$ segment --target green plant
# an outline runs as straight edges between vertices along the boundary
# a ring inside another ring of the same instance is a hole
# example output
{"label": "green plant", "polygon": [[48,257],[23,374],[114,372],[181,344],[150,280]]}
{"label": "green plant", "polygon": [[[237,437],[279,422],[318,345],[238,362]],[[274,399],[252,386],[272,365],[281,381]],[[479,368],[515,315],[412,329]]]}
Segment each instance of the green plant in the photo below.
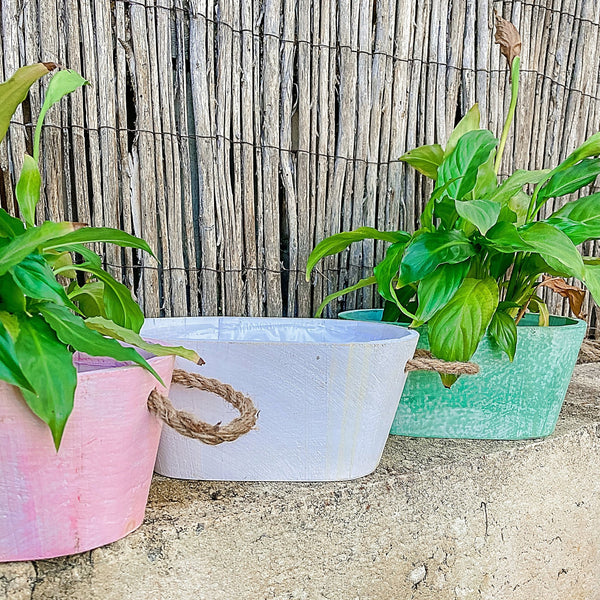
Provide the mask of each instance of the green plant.
{"label": "green plant", "polygon": [[[145,342],[138,334],[145,318],[128,289],[103,269],[100,257],[84,245],[91,242],[105,242],[153,253],[143,240],[118,230],[68,222],[35,224],[35,210],[40,198],[41,178],[38,167],[41,128],[46,112],[63,97],[88,83],[74,71],[62,70],[50,80],[35,131],[33,156],[26,155],[15,191],[22,221],[0,208],[0,379],[19,387],[29,408],[49,426],[57,449],[72,408],[77,381],[77,372],[73,359],[74,351],[136,363],[150,372],[160,381],[160,377],[135,348],[121,345],[120,340],[158,355],[176,354],[197,362],[197,354],[180,347],[165,347]],[[10,80],[0,84],[0,143],[5,136],[11,117],[34,81],[55,68],[50,62],[22,67]],[[56,277],[60,275],[68,283],[65,288]],[[71,252],[79,258],[73,263]]]}
{"label": "green plant", "polygon": [[[596,301],[600,301],[600,259],[581,256],[576,246],[586,241],[600,238],[600,193],[571,201],[545,219],[538,220],[540,211],[548,200],[571,194],[594,182],[600,171],[600,133],[594,134],[553,170],[518,171],[500,183],[497,176],[518,96],[521,40],[513,25],[497,16],[496,40],[509,63],[511,74],[511,103],[500,141],[488,130],[480,129],[480,116],[477,104],[462,119],[451,134],[444,149],[438,144],[420,147],[405,154],[400,159],[435,181],[434,190],[420,217],[421,228],[411,234],[403,231],[385,232],[364,228],[331,236],[316,246],[307,262],[307,280],[317,262],[325,256],[340,252],[353,242],[369,238],[391,242],[384,259],[374,268],[374,275],[327,297],[317,312],[317,317],[328,302],[349,291],[374,284],[385,301],[384,320],[405,320],[414,328],[427,323],[432,354],[442,359],[468,361],[486,333],[512,360],[516,350],[518,322],[527,309],[540,314],[540,325],[548,325],[548,309],[537,292],[540,286],[547,286],[569,298],[576,313],[580,310],[583,290],[567,284],[559,278],[573,277],[584,283]],[[442,380],[447,387],[456,380],[456,376],[443,375]],[[534,186],[531,194],[523,189],[528,185]],[[540,280],[544,273],[552,276]]]}

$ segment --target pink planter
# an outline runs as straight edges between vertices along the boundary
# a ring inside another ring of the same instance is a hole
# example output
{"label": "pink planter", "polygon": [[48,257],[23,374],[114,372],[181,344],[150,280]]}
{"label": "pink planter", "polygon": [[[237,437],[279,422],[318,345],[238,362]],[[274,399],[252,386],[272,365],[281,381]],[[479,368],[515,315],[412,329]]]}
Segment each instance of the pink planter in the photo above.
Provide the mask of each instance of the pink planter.
{"label": "pink planter", "polygon": [[[77,360],[79,375],[74,410],[66,427],[60,451],[56,454],[48,427],[30,412],[16,388],[0,381],[0,561],[34,560],[83,552],[112,542],[125,536],[137,528],[143,520],[161,429],[161,422],[148,412],[146,404],[150,392],[160,385],[149,373],[137,366],[118,367],[118,363],[109,359],[79,356]],[[150,363],[168,386],[171,380],[174,356],[151,358]]]}

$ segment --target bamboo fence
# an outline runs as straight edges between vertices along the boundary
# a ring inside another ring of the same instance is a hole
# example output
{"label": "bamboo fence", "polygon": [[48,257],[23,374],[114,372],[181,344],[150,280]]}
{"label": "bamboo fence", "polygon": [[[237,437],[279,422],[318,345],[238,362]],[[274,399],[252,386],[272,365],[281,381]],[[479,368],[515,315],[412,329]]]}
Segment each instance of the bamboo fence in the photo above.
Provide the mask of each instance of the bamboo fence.
{"label": "bamboo fence", "polygon": [[[521,98],[516,118],[516,137],[511,132],[501,172],[554,165],[589,135],[600,130],[600,2],[594,0],[99,0],[2,0],[0,7],[0,79],[8,77],[17,67],[40,60],[54,61],[79,71],[92,83],[49,113],[43,136],[43,197],[40,218],[68,219],[121,228],[144,237],[156,251],[158,262],[135,251],[107,248],[104,257],[111,271],[134,290],[149,317],[210,314],[310,316],[326,294],[370,274],[386,247],[367,241],[321,263],[311,283],[304,281],[305,261],[315,244],[329,234],[361,226],[414,229],[429,185],[397,158],[407,150],[424,143],[444,142],[458,117],[478,100],[485,124],[498,134],[508,105],[509,84],[505,62],[492,40],[493,9],[514,22],[524,39]],[[0,149],[0,202],[14,214],[14,181],[32,137],[31,114],[38,115],[41,87],[35,86]],[[334,309],[378,305],[377,293],[369,288],[335,303]],[[550,307],[559,314],[568,310],[562,299],[551,296]],[[595,327],[596,313],[588,301],[591,322]]]}

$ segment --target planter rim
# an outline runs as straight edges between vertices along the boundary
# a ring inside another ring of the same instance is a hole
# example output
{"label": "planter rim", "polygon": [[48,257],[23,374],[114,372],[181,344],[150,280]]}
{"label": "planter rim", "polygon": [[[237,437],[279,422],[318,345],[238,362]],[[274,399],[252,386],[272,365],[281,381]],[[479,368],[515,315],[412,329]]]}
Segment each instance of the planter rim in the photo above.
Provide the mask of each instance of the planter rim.
{"label": "planter rim", "polygon": [[373,322],[327,319],[288,317],[250,317],[202,316],[200,317],[167,317],[146,319],[145,326],[152,331],[152,337],[173,342],[200,342],[204,344],[230,344],[282,346],[287,346],[291,344],[299,346],[334,346],[339,347],[354,346],[358,344],[370,345],[382,343],[408,343],[420,334],[415,330],[402,326],[402,335],[398,335],[398,325],[391,323],[379,323],[377,327],[387,335],[378,335],[377,339],[365,340],[292,340],[269,340],[219,339],[191,338],[180,333],[173,332],[165,326],[164,335],[159,326],[179,323],[177,324],[184,325],[188,323],[192,326],[200,322],[216,324],[223,320],[231,322],[235,321],[264,323],[274,325],[280,324],[285,327],[307,325],[331,327],[340,327],[340,323],[354,323],[347,329],[356,329],[360,327],[359,323],[367,323],[372,324]]}
{"label": "planter rim", "polygon": [[[574,317],[569,317],[561,315],[550,315],[550,321],[549,328],[564,328],[571,327],[577,329],[585,327],[586,329],[588,324],[584,320]],[[338,316],[369,312],[374,313],[383,314],[383,309],[352,309],[354,310],[341,311]],[[532,329],[541,327],[539,324],[531,324],[519,323],[518,327]],[[557,324],[552,322],[553,319],[565,319],[566,323]],[[408,323],[399,323],[397,324],[408,328]],[[384,322],[378,321],[383,324]]]}
{"label": "planter rim", "polygon": [[[128,362],[120,362],[108,357],[101,356],[97,357],[88,355],[84,353],[76,352],[74,356],[74,360],[77,371],[78,378],[100,374],[111,374],[115,372],[121,372],[132,369],[144,369],[141,365]],[[157,356],[141,350],[138,350],[151,366],[155,367],[160,362],[173,359],[174,355]],[[79,367],[84,367],[84,370],[79,370]],[[105,367],[101,362],[105,361]]]}

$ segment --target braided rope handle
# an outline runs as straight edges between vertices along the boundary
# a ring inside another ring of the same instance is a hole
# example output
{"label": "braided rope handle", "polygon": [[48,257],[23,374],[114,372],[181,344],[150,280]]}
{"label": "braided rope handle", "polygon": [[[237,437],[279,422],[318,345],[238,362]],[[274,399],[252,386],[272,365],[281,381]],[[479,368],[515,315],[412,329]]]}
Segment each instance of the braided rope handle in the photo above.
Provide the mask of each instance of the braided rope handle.
{"label": "braided rope handle", "polygon": [[425,371],[434,371],[440,373],[456,375],[473,375],[479,373],[479,365],[469,362],[453,362],[441,360],[433,357],[429,351],[423,350],[416,350],[413,358],[407,362],[405,370],[406,372],[427,370]]}
{"label": "braided rope handle", "polygon": [[250,398],[218,380],[182,370],[176,369],[173,373],[172,383],[212,393],[218,395],[239,411],[240,415],[224,426],[219,423],[212,425],[199,420],[193,415],[185,411],[175,409],[168,397],[156,390],[152,391],[148,399],[148,407],[150,411],[181,435],[195,439],[209,445],[216,445],[226,442],[234,441],[254,428],[259,412]]}

